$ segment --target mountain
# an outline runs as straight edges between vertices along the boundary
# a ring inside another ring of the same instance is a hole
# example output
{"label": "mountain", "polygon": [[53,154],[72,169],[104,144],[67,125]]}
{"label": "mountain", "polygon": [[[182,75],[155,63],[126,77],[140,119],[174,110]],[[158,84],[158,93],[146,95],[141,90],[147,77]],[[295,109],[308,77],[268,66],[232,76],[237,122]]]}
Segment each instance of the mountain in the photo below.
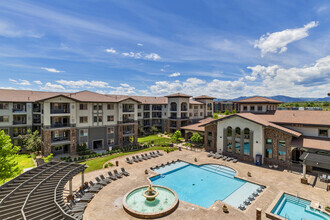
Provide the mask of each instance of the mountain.
{"label": "mountain", "polygon": [[[293,102],[316,101],[330,101],[330,97],[318,98],[311,98],[301,97],[297,98],[288,96],[280,95],[276,95],[278,96],[271,96],[266,98],[268,98],[284,102]],[[214,100],[216,101],[237,101],[248,98],[252,97],[254,96],[240,96],[240,97],[233,99],[222,99],[220,98]]]}

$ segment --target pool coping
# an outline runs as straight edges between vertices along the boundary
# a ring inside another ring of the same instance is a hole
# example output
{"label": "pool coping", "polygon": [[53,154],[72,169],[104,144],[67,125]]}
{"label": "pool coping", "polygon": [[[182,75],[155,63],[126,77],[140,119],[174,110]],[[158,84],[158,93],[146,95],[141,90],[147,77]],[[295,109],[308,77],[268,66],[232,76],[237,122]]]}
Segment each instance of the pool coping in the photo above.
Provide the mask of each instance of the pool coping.
{"label": "pool coping", "polygon": [[[279,201],[283,194],[287,194],[294,197],[296,196],[292,194],[284,191],[280,191],[276,196],[273,201],[266,210],[265,213],[267,218],[274,220],[286,220],[286,218],[280,216],[273,213],[272,212],[272,211],[275,207]],[[322,210],[318,208],[312,207],[310,204],[310,207],[321,212],[326,214],[328,215],[330,214],[328,214]],[[301,199],[308,201],[312,204],[312,200],[304,198],[305,197],[297,196]]]}
{"label": "pool coping", "polygon": [[[263,195],[265,191],[269,189],[269,186],[264,184],[261,184],[255,181],[252,181],[244,177],[240,177],[237,175],[241,173],[237,170],[237,169],[224,164],[212,163],[201,163],[195,164],[197,163],[188,162],[184,160],[179,159],[175,162],[180,161],[185,162],[185,163],[194,165],[200,167],[198,166],[207,165],[217,165],[224,166],[231,169],[235,171],[236,173],[234,177],[238,179],[244,180],[244,181],[248,182],[262,186],[266,186],[265,187],[261,193],[259,194],[258,198]],[[208,210],[212,210],[219,202],[222,204],[240,211],[243,212],[249,210],[252,206],[252,205],[256,200],[255,198],[251,203],[246,209],[242,210],[224,202],[220,200],[216,200],[212,205],[207,208],[206,208],[202,206],[184,201],[182,202],[188,203],[203,209]],[[149,168],[152,172],[154,174],[146,178],[148,179],[149,184],[152,184],[152,181],[150,179],[157,176],[162,175],[162,174],[157,173],[151,169]],[[163,164],[166,165],[168,164]]]}
{"label": "pool coping", "polygon": [[146,213],[137,211],[130,208],[126,202],[127,196],[134,191],[139,189],[142,188],[149,187],[149,185],[144,185],[135,188],[126,193],[123,198],[123,209],[129,214],[135,217],[139,218],[148,219],[152,219],[166,216],[175,211],[179,204],[179,199],[177,193],[173,190],[167,187],[158,185],[152,185],[155,187],[164,188],[172,192],[175,197],[175,202],[174,200],[173,205],[166,209],[159,212],[154,212]]}

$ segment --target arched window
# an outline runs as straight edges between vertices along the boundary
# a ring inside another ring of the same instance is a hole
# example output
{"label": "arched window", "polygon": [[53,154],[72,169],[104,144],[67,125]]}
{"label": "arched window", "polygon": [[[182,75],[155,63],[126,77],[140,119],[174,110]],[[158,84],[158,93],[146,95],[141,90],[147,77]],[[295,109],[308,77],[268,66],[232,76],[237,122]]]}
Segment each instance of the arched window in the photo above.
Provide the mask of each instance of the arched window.
{"label": "arched window", "polygon": [[176,102],[172,102],[170,105],[170,111],[177,111],[177,106]]}
{"label": "arched window", "polygon": [[241,136],[241,129],[238,127],[236,127],[235,132],[235,153],[240,154],[240,149],[241,145],[240,142],[241,138],[240,140]]}
{"label": "arched window", "polygon": [[250,132],[249,128],[245,128],[244,131],[244,139],[250,139]]}
{"label": "arched window", "polygon": [[250,130],[247,128],[245,128],[244,131],[244,155],[250,155]]}
{"label": "arched window", "polygon": [[232,137],[232,127],[229,126],[227,129],[227,138],[230,137]]}

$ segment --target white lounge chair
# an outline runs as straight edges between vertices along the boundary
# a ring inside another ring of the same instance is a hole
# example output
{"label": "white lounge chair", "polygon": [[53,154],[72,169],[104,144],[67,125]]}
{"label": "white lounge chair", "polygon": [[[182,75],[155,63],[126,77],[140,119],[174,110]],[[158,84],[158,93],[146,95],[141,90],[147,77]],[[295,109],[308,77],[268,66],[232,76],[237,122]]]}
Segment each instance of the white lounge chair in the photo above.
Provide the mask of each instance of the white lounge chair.
{"label": "white lounge chair", "polygon": [[214,156],[214,152],[213,151],[209,151],[211,152],[206,156],[210,157]]}

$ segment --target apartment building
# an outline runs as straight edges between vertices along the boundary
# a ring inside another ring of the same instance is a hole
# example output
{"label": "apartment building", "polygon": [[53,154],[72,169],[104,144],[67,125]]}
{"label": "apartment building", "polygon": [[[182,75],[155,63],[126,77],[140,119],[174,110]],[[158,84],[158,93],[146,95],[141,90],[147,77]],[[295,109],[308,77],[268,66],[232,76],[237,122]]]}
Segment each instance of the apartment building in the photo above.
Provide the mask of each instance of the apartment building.
{"label": "apartment building", "polygon": [[39,130],[42,136],[43,146],[42,150],[44,155],[52,153],[58,154],[65,153],[76,154],[77,144],[85,143],[91,150],[102,150],[117,146],[121,147],[133,143],[137,143],[138,131],[139,127],[146,130],[150,129],[153,125],[161,131],[172,132],[182,127],[213,114],[213,110],[212,97],[202,96],[192,100],[190,96],[183,94],[175,94],[165,97],[126,96],[122,95],[108,95],[100,94],[88,91],[83,91],[75,93],[65,93],[30,91],[18,90],[0,90],[0,129],[5,131],[5,133],[11,136],[15,145],[21,145],[18,135],[25,135],[28,129],[35,130]]}

